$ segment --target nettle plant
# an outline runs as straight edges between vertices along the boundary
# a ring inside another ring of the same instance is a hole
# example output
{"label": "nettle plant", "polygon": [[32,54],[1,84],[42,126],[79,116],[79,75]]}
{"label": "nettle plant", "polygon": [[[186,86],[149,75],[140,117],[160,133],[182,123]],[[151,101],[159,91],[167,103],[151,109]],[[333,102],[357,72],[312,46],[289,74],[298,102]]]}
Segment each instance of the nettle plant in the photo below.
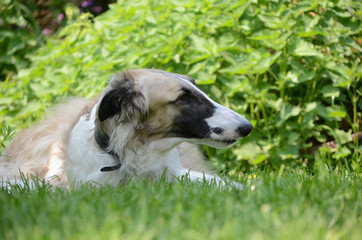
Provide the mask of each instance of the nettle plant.
{"label": "nettle plant", "polygon": [[317,170],[326,166],[360,172],[362,150],[357,136],[360,131],[362,102],[361,97],[361,15],[362,3],[358,1],[247,1],[232,0],[214,1],[210,0],[192,1],[148,1],[137,0],[130,4],[122,0],[110,6],[110,10],[90,21],[90,14],[82,14],[74,24],[68,25],[52,37],[48,38],[46,45],[30,56],[32,65],[18,73],[16,81],[1,83],[0,111],[3,116],[0,123],[6,123],[19,129],[42,117],[45,108],[68,96],[82,95],[90,99],[103,89],[110,75],[130,68],[157,68],[193,76],[201,88],[214,99],[242,114],[254,124],[253,133],[230,150],[218,150],[205,147],[205,152],[214,164],[231,173],[237,173],[241,170],[246,171],[256,166],[278,168],[283,164],[292,167],[300,166],[312,170]]}

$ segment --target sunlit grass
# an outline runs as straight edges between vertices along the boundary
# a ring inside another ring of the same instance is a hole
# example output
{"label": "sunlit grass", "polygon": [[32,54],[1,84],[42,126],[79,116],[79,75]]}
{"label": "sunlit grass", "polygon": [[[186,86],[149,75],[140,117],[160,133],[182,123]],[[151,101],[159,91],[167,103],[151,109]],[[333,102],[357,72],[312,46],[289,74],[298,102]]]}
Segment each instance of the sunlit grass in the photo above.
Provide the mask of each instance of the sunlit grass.
{"label": "sunlit grass", "polygon": [[133,181],[121,188],[115,189],[108,187],[97,188],[84,186],[80,189],[67,191],[58,189],[54,190],[45,186],[39,186],[34,190],[18,188],[10,192],[4,189],[0,191],[0,239],[7,239],[359,239],[362,233],[362,223],[361,178],[357,176],[337,176],[329,175],[316,177],[299,173],[285,173],[279,177],[275,174],[258,172],[250,177],[246,176],[240,180],[244,185],[243,189],[229,188],[220,188],[213,184],[201,183],[192,183],[186,180],[175,183],[161,182],[155,183],[145,180]]}

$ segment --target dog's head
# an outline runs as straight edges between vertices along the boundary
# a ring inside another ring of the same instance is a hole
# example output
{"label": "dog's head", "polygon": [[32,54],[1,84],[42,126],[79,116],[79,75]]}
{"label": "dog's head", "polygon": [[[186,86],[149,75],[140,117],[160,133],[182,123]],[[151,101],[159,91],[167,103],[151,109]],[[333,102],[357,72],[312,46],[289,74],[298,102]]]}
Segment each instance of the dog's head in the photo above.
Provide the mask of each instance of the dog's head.
{"label": "dog's head", "polygon": [[185,141],[196,143],[206,144],[215,147],[226,147],[236,142],[237,139],[248,135],[251,131],[253,127],[247,120],[235,112],[218,104],[211,99],[197,87],[193,79],[187,76],[151,69],[142,69],[140,70],[133,70],[117,76],[111,81],[98,105],[97,117],[96,124],[104,134],[109,136],[117,132],[116,128],[123,126],[122,131],[124,131],[124,125],[135,129],[134,134],[141,134],[143,138],[150,142],[168,138],[173,144]]}

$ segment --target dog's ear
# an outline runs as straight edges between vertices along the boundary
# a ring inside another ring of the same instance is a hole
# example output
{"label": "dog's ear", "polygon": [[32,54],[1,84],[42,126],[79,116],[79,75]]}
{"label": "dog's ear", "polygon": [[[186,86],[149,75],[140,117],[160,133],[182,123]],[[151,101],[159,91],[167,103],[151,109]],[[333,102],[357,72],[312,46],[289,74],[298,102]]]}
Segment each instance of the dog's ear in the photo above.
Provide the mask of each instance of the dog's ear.
{"label": "dog's ear", "polygon": [[113,79],[110,84],[110,89],[103,97],[100,104],[98,111],[98,117],[100,122],[104,121],[117,115],[119,120],[122,122],[129,122],[133,119],[138,118],[136,119],[140,121],[146,117],[147,113],[146,101],[143,95],[140,91],[132,76],[127,73],[118,76]]}

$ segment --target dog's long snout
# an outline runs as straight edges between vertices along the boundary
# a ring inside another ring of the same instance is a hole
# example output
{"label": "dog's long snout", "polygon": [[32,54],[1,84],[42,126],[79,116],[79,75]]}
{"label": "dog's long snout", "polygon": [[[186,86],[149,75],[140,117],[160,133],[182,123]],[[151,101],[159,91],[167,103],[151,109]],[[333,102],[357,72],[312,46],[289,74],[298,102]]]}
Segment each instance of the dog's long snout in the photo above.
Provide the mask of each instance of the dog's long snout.
{"label": "dog's long snout", "polygon": [[238,138],[245,137],[249,135],[253,128],[253,125],[246,119],[237,113],[232,110],[227,108],[220,105],[216,105],[217,107],[213,116],[207,119],[206,121],[211,128],[212,133],[211,138],[223,140],[224,139],[228,140],[232,139],[236,140]]}
{"label": "dog's long snout", "polygon": [[253,128],[253,126],[250,122],[246,122],[245,124],[245,122],[237,128],[237,131],[241,137],[245,137],[249,135]]}

